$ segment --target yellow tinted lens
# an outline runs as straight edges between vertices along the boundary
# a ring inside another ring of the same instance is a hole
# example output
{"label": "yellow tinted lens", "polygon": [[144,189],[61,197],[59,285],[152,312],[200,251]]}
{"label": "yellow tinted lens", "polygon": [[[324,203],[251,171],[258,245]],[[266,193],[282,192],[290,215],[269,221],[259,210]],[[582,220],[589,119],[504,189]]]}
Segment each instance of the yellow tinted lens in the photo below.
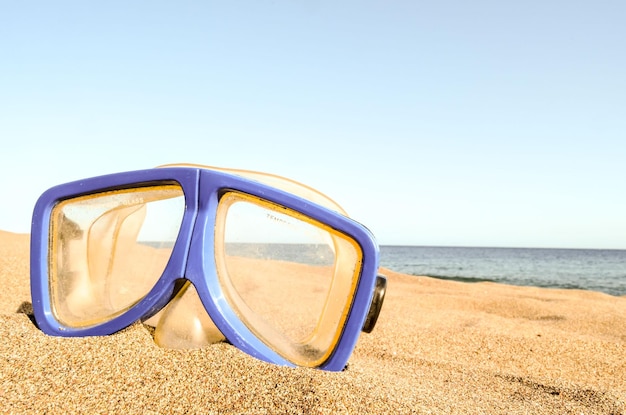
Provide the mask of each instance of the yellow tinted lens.
{"label": "yellow tinted lens", "polygon": [[51,303],[57,319],[67,326],[77,327],[103,323],[126,311],[146,295],[161,275],[168,261],[181,224],[184,211],[184,195],[179,185],[164,185],[112,191],[74,198],[62,201],[53,208],[51,216],[51,233],[49,262]]}
{"label": "yellow tinted lens", "polygon": [[361,251],[352,239],[302,214],[256,197],[229,191],[220,200],[216,225],[216,260],[220,282],[229,302],[244,323],[263,341],[290,361],[303,366],[318,366],[332,353],[343,327],[357,282],[361,263]]}

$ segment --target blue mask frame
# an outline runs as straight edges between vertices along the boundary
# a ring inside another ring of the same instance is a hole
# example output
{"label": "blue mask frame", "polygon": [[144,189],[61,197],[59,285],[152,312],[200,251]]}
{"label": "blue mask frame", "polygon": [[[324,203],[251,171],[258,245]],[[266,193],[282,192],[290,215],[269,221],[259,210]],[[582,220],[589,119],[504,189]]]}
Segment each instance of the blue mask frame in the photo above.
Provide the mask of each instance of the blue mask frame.
{"label": "blue mask frame", "polygon": [[[35,321],[45,334],[65,337],[110,335],[138,321],[147,319],[165,307],[175,293],[175,282],[182,278],[193,283],[208,314],[217,327],[230,343],[246,353],[264,361],[280,365],[295,366],[262,341],[242,322],[226,300],[218,281],[214,253],[214,227],[219,197],[223,190],[233,190],[256,196],[297,211],[353,238],[362,249],[362,263],[358,282],[352,296],[352,304],[339,338],[330,356],[317,368],[332,371],[339,371],[344,369],[362,331],[370,332],[379,313],[385,288],[384,277],[377,276],[379,257],[378,245],[369,230],[357,222],[337,212],[295,195],[236,174],[196,167],[165,167],[99,176],[55,186],[42,194],[35,205],[32,219],[31,240],[31,292]],[[79,328],[65,326],[57,320],[52,310],[49,283],[49,250],[51,212],[55,205],[63,200],[104,191],[137,187],[165,182],[177,182],[183,189],[186,207],[180,230],[167,265],[158,281],[145,297],[124,313],[99,325]]]}

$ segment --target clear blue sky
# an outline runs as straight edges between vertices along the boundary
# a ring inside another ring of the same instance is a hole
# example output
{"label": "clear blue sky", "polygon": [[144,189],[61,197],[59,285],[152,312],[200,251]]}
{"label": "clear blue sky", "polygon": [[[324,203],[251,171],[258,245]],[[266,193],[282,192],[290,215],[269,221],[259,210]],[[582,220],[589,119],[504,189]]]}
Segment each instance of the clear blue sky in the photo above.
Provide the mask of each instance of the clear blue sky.
{"label": "clear blue sky", "polygon": [[363,1],[278,0],[272,1],[112,1],[102,2],[64,1],[0,2],[0,170],[4,192],[0,204],[0,230],[29,233],[31,210],[39,194],[52,185],[94,175],[151,167],[169,162],[190,162],[271,172],[302,181],[329,195],[374,232],[380,244],[626,248],[626,3],[621,1]]}

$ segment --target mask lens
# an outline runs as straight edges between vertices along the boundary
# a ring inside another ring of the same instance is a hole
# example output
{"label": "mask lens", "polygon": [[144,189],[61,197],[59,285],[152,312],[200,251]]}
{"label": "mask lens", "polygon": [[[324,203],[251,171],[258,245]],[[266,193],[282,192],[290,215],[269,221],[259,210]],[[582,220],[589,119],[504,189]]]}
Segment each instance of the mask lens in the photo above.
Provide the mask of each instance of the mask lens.
{"label": "mask lens", "polygon": [[301,366],[319,366],[332,353],[342,331],[358,280],[362,254],[356,242],[349,237],[323,224],[297,212],[256,197],[229,191],[220,200],[216,225],[216,258],[219,280],[228,301],[247,327],[269,346],[289,360]]}
{"label": "mask lens", "polygon": [[160,277],[169,259],[181,224],[185,206],[182,188],[174,184],[168,184],[104,192],[65,200],[54,206],[51,216],[51,245],[49,261],[51,303],[56,318],[66,326],[81,327],[103,323],[125,312],[145,296]]}

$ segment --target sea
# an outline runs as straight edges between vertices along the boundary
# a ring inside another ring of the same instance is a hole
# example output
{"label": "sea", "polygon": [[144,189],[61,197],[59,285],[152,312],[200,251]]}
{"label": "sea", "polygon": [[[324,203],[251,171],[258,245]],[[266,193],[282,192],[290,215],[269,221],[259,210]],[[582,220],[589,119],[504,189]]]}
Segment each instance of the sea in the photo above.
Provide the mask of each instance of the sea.
{"label": "sea", "polygon": [[411,275],[469,282],[489,281],[514,285],[598,291],[615,296],[626,296],[626,250],[580,249],[499,248],[416,246],[384,246],[380,246],[380,265],[391,270]]}

